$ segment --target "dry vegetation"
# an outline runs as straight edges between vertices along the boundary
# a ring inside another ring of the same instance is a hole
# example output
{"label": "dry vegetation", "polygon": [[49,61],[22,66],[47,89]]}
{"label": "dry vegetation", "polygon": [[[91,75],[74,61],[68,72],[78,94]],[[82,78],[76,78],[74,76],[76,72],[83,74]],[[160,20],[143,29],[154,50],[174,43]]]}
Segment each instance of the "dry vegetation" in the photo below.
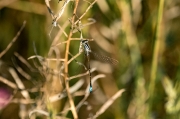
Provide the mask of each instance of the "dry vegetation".
{"label": "dry vegetation", "polygon": [[[78,119],[96,119],[114,119],[176,119],[180,118],[180,102],[179,98],[180,88],[179,84],[180,76],[180,43],[179,39],[180,25],[180,4],[179,0],[168,1],[160,0],[105,0],[30,0],[1,0],[0,3],[0,104],[0,119],[47,119],[64,119],[69,118]],[[86,57],[85,50],[81,48],[81,40],[88,40],[92,51],[101,55],[90,55],[90,60]],[[91,74],[93,92],[89,93],[90,83],[90,76],[89,71]],[[110,61],[112,59],[118,59],[118,64],[116,60]],[[90,63],[90,70],[88,69]]]}

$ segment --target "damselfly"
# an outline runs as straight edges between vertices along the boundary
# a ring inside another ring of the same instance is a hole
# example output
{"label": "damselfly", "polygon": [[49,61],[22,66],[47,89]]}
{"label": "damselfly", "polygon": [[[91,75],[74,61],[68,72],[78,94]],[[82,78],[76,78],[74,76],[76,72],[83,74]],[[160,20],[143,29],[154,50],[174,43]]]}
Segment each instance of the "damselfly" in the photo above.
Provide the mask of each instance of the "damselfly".
{"label": "damselfly", "polygon": [[93,90],[91,80],[91,75],[90,68],[91,70],[90,65],[90,55],[89,54],[91,51],[90,44],[89,46],[88,40],[81,40],[80,44],[80,48],[81,52],[83,48],[84,49],[86,57],[87,57],[88,63],[88,68],[90,80],[90,89],[89,87],[90,94]]}
{"label": "damselfly", "polygon": [[82,52],[84,50],[86,56],[88,61],[88,68],[90,79],[90,89],[89,87],[90,94],[93,90],[91,80],[91,75],[90,68],[91,70],[90,65],[90,54],[91,52],[94,56],[99,58],[109,63],[111,63],[115,65],[118,64],[118,61],[112,58],[106,56],[95,54],[97,53],[92,52],[92,51],[88,42],[88,40],[82,40],[81,38],[80,47],[80,52]]}

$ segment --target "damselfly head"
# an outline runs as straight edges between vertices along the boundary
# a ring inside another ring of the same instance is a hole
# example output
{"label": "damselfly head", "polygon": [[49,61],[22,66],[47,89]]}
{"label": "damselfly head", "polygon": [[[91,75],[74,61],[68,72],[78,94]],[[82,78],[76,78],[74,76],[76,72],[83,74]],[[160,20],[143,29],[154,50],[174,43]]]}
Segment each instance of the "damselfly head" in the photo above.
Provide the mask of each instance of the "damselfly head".
{"label": "damselfly head", "polygon": [[85,40],[81,39],[81,43],[83,44],[87,44],[88,42],[88,40],[86,38]]}

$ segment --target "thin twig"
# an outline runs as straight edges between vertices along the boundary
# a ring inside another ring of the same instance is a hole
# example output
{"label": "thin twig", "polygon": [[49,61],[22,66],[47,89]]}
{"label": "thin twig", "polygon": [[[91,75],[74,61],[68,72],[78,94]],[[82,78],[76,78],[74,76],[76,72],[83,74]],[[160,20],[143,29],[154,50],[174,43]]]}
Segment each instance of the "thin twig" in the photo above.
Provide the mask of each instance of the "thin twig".
{"label": "thin twig", "polygon": [[9,102],[12,103],[16,103],[27,104],[31,104],[36,103],[36,101],[31,99],[22,99],[16,98],[14,99],[13,99]]}
{"label": "thin twig", "polygon": [[[51,45],[50,49],[48,53],[48,56],[52,56],[51,55],[53,51],[53,47],[58,46],[56,45],[58,40],[59,40],[61,35],[62,35],[62,33],[66,31],[62,30],[64,29],[68,26],[69,22],[67,21],[62,25],[64,26],[60,27],[61,29],[59,29],[59,30]],[[66,41],[65,40],[65,42],[66,42]],[[60,42],[60,44],[61,44],[61,43]]]}
{"label": "thin twig", "polygon": [[[58,116],[60,113],[60,115],[65,114],[67,114],[69,110],[70,110],[72,109],[69,108],[65,109],[59,113],[58,112]],[[64,116],[63,119],[65,118]],[[68,119],[69,119],[69,118],[68,117]]]}
{"label": "thin twig", "polygon": [[93,119],[95,119],[100,115],[105,112],[110,105],[119,97],[120,97],[125,90],[123,89],[120,90],[114,95],[105,103],[104,103],[100,109],[95,113],[97,114],[93,116]]}
{"label": "thin twig", "polygon": [[67,62],[67,64],[68,64],[78,57],[80,54],[81,56],[81,52],[78,53]]}
{"label": "thin twig", "polygon": [[37,113],[44,114],[42,115],[49,116],[49,113],[45,111],[36,109],[34,110],[29,113],[29,117],[31,117],[32,114],[36,112]]}
{"label": "thin twig", "polygon": [[23,23],[23,24],[20,29],[17,33],[16,35],[8,45],[5,50],[0,53],[0,58],[6,53],[17,39],[21,33],[25,26],[26,22],[25,20]]}
{"label": "thin twig", "polygon": [[89,10],[91,7],[92,9],[92,7],[96,2],[98,0],[94,0],[93,4],[92,2],[91,4],[86,10],[79,18],[74,24],[77,24],[80,20],[81,19],[82,19]]}
{"label": "thin twig", "polygon": [[7,79],[4,78],[0,76],[0,81],[12,88],[14,89],[18,89],[17,88],[16,84],[15,84],[11,82]]}
{"label": "thin twig", "polygon": [[51,58],[46,58],[47,61],[59,61],[64,62],[66,60],[64,59]]}
{"label": "thin twig", "polygon": [[[60,29],[58,32],[51,45],[52,46],[56,45],[58,40],[59,40],[61,35],[62,35],[63,31]],[[66,21],[61,28],[64,29],[68,26],[69,22],[67,21]]]}
{"label": "thin twig", "polygon": [[59,29],[62,30],[62,31],[66,38],[67,37],[69,36],[67,34],[62,27],[58,24]]}
{"label": "thin twig", "polygon": [[31,79],[31,76],[27,73],[20,67],[19,67],[14,58],[12,58],[12,61],[15,67],[20,74],[24,77],[29,80]]}
{"label": "thin twig", "polygon": [[[87,72],[73,76],[69,77],[68,81],[72,80],[73,79],[81,77],[89,74],[89,71],[87,71]],[[95,71],[97,69],[93,68],[91,69],[91,73]]]}
{"label": "thin twig", "polygon": [[[66,81],[68,78],[67,76],[68,72],[68,57],[70,45],[70,37],[71,39],[73,32],[72,34],[73,30],[74,29],[72,29],[69,34],[68,36],[66,48],[65,57],[65,69],[64,70],[66,75],[65,75],[65,84],[67,93],[69,100],[69,104],[70,102],[71,109],[74,119],[77,119],[78,117],[74,103],[74,102],[71,95],[69,91],[69,83],[70,82]],[[72,21],[71,28],[73,28],[74,24],[75,16],[77,9],[79,1],[80,0],[76,0],[75,3],[75,8],[74,6]]]}
{"label": "thin twig", "polygon": [[[85,92],[84,98],[80,101],[76,107],[76,109],[78,112],[80,108],[84,103],[89,96],[90,94],[89,89],[89,85],[88,85]],[[105,75],[104,74],[100,74],[92,78],[92,86],[93,84],[97,79],[105,77]]]}
{"label": "thin twig", "polygon": [[16,52],[13,54],[23,63],[31,70],[34,70],[28,62],[20,55]]}
{"label": "thin twig", "polygon": [[80,91],[75,91],[77,92],[73,93],[73,97],[78,96],[83,96],[87,93],[84,92],[84,90],[78,90]]}
{"label": "thin twig", "polygon": [[[78,61],[75,59],[74,60],[78,65],[83,66],[85,70],[87,70],[86,66],[82,63]],[[73,57],[73,56],[69,51],[69,55]]]}
{"label": "thin twig", "polygon": [[[9,71],[10,73],[14,79],[19,89],[25,89],[25,87],[23,83],[22,82],[13,68],[9,68]],[[22,94],[26,99],[30,99],[29,93],[25,90],[24,90],[20,92],[22,93]]]}
{"label": "thin twig", "polygon": [[57,16],[53,21],[56,25],[57,20],[61,17],[66,7],[66,5],[72,0],[66,0],[63,5]]}
{"label": "thin twig", "polygon": [[[62,99],[66,97],[68,95],[65,93],[61,93],[63,92],[60,93],[53,96],[49,97],[49,101],[52,102],[54,102]],[[70,92],[71,94],[75,92],[80,88],[81,88],[85,81],[84,80],[80,80],[70,88]]]}
{"label": "thin twig", "polygon": [[[61,42],[53,46],[52,47],[56,46],[67,43],[67,41],[62,41],[64,42]],[[83,39],[79,38],[72,38],[69,40],[78,40],[78,41]],[[90,41],[94,41],[94,39],[87,39],[86,37],[86,40]]]}
{"label": "thin twig", "polygon": [[[80,38],[71,38],[71,40],[83,40]],[[89,41],[94,41],[94,39],[84,38],[85,39]]]}
{"label": "thin twig", "polygon": [[34,56],[30,56],[28,59],[28,60],[32,59],[37,58],[40,62],[45,60],[45,58],[39,55],[32,55]]}
{"label": "thin twig", "polygon": [[61,42],[53,46],[51,47],[53,47],[63,44],[67,43],[67,41],[62,41],[64,42]]}
{"label": "thin twig", "polygon": [[[87,23],[82,25],[82,24],[78,26],[80,30],[81,29],[82,29],[87,26],[94,24],[96,21],[95,19],[91,18],[88,19],[90,22]],[[75,29],[74,28],[73,33],[75,33],[79,30]]]}

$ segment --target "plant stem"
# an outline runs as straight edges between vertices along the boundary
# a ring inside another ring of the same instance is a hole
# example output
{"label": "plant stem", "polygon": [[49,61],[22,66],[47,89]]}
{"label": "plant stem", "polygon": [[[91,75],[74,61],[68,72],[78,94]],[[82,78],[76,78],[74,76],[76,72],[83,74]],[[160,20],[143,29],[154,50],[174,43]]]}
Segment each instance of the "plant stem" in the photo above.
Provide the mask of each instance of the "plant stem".
{"label": "plant stem", "polygon": [[69,104],[70,102],[71,109],[74,119],[77,119],[78,117],[74,103],[71,95],[69,91],[69,82],[67,81],[68,79],[67,75],[68,73],[68,56],[70,44],[70,40],[72,36],[73,32],[73,28],[75,17],[75,16],[77,9],[79,1],[80,0],[76,0],[75,2],[75,6],[73,11],[73,15],[71,23],[72,23],[71,26],[72,29],[69,34],[68,37],[66,48],[65,57],[65,75],[66,73],[65,78],[65,84],[67,93],[69,100]]}
{"label": "plant stem", "polygon": [[[161,31],[162,20],[163,14],[164,0],[160,0],[158,12],[157,25],[156,32],[155,43],[154,47],[153,58],[151,68],[150,83],[149,90],[150,102],[150,106],[152,106],[152,99],[154,91],[156,77],[157,69],[158,61],[159,51],[161,40],[161,33],[160,29]],[[152,107],[148,108],[151,109],[151,108]]]}

